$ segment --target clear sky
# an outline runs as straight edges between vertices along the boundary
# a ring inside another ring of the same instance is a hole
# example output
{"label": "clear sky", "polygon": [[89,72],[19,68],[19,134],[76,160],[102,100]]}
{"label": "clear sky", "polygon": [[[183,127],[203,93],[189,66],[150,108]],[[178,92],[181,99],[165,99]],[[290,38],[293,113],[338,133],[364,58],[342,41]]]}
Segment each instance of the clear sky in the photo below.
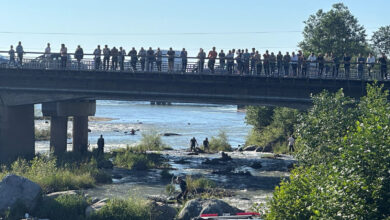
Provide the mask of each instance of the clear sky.
{"label": "clear sky", "polygon": [[172,46],[175,49],[187,48],[192,56],[202,47],[208,50],[214,45],[218,49],[245,48],[256,47],[261,53],[268,49],[275,51],[292,51],[297,49],[297,43],[302,40],[303,21],[320,9],[329,10],[333,3],[343,2],[366,28],[368,36],[381,26],[390,25],[390,0],[349,0],[345,1],[321,0],[176,0],[65,0],[0,0],[2,18],[0,22],[0,50],[8,50],[11,44],[16,45],[18,41],[22,41],[25,51],[43,51],[48,41],[52,44],[52,51],[58,51],[61,43],[65,43],[69,51],[73,52],[78,44],[82,46],[85,52],[91,52],[97,44],[113,46],[123,46],[127,51],[134,45],[137,49],[141,46],[166,49]]}

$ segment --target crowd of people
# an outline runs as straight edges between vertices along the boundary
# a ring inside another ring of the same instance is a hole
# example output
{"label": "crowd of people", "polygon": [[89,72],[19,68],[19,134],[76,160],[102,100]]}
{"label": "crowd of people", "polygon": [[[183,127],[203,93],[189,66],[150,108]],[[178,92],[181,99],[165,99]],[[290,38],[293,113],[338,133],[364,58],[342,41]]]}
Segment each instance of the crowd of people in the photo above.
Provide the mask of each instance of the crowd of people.
{"label": "crowd of people", "polygon": [[[351,65],[356,65],[357,77],[362,78],[366,69],[370,78],[376,63],[379,64],[379,68],[382,79],[387,79],[387,56],[383,53],[377,58],[371,53],[366,57],[361,54],[357,56],[354,63],[352,55],[346,53],[342,56],[337,56],[332,53],[318,54],[312,53],[307,56],[301,51],[282,54],[280,51],[276,54],[267,50],[262,54],[254,48],[250,51],[247,49],[234,49],[230,50],[226,53],[222,50],[218,53],[215,47],[206,54],[202,47],[195,58],[197,61],[196,67],[191,70],[203,73],[207,59],[207,67],[211,73],[215,73],[216,69],[220,72],[225,73],[234,74],[232,73],[258,75],[263,74],[267,76],[297,76],[306,77],[309,73],[313,72],[319,76],[327,76],[338,77],[341,72],[340,67],[344,69],[343,73],[346,78],[349,78],[351,73]],[[170,48],[165,55],[159,47],[155,50],[150,47],[147,51],[143,47],[138,51],[133,47],[127,54],[123,47],[113,47],[110,49],[106,44],[102,50],[99,44],[92,54],[94,62],[94,68],[97,70],[125,70],[125,63],[126,55],[130,60],[130,69],[133,71],[162,71],[163,57],[167,58],[167,71],[171,72],[175,71],[188,72],[188,53],[184,47],[179,53]],[[20,41],[15,51],[12,45],[9,51],[10,58],[9,63],[16,64],[15,55],[16,53],[18,64],[22,66],[24,51]],[[62,43],[59,55],[61,60],[60,65],[61,68],[67,68],[69,54],[67,48]],[[76,49],[73,55],[77,62],[79,69],[84,55],[84,50],[79,45]],[[47,44],[44,54],[48,61],[51,57],[51,51],[50,44]],[[181,61],[180,70],[174,68],[176,58]],[[219,65],[216,66],[217,59]]]}

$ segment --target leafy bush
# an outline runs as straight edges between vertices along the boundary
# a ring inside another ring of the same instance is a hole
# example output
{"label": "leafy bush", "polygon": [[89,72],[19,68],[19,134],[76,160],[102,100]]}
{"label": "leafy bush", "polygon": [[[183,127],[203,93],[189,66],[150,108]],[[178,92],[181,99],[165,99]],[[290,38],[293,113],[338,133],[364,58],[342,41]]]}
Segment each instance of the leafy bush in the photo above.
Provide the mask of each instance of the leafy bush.
{"label": "leafy bush", "polygon": [[62,195],[54,199],[44,199],[33,214],[42,218],[46,218],[58,220],[67,220],[72,219],[77,220],[81,220],[85,219],[85,208],[89,205],[87,201],[83,196],[77,195]]}
{"label": "leafy bush", "polygon": [[211,139],[209,143],[209,147],[211,152],[228,151],[226,152],[232,151],[232,148],[228,141],[228,139],[225,131],[220,131],[217,137],[211,137]]}
{"label": "leafy bush", "polygon": [[268,203],[269,209],[266,219],[390,219],[390,176],[389,172],[390,154],[390,104],[388,100],[388,91],[383,91],[383,87],[375,85],[367,85],[367,95],[361,98],[357,105],[349,99],[345,99],[341,91],[333,95],[323,93],[315,97],[314,107],[309,111],[308,116],[302,117],[298,139],[300,144],[298,150],[300,166],[294,169],[288,181],[283,181],[280,186],[276,188],[273,198]]}
{"label": "leafy bush", "polygon": [[91,215],[88,219],[95,220],[104,220],[108,219],[113,220],[140,220],[151,219],[151,209],[147,201],[142,199],[136,198],[132,198],[125,200],[115,199],[111,200],[101,209],[97,212]]}
{"label": "leafy bush", "polygon": [[135,153],[133,152],[132,148],[128,148],[116,152],[115,155],[114,159],[114,163],[116,166],[137,170],[145,170],[153,168],[161,167],[162,165],[162,158],[160,154]]}
{"label": "leafy bush", "polygon": [[153,130],[150,131],[142,133],[142,137],[140,143],[136,146],[134,147],[134,151],[142,152],[151,151],[161,151],[169,148],[167,145],[162,142],[161,136],[157,131]]}

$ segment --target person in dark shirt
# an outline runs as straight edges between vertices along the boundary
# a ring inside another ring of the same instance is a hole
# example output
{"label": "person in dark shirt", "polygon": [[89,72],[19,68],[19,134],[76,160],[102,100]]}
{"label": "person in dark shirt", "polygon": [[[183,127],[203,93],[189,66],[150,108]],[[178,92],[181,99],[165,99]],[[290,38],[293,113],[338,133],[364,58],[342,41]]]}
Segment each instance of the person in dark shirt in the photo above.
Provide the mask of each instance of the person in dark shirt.
{"label": "person in dark shirt", "polygon": [[81,67],[81,60],[82,60],[84,55],[83,50],[79,44],[75,52],[74,56],[77,61],[78,69],[82,68]]}
{"label": "person in dark shirt", "polygon": [[237,64],[237,68],[238,74],[240,74],[244,71],[241,70],[243,70],[242,55],[241,51],[239,48],[237,51],[237,54],[235,58]]}
{"label": "person in dark shirt", "polygon": [[119,53],[119,62],[120,70],[123,71],[124,71],[124,65],[126,53],[124,49],[121,47],[120,46]]}
{"label": "person in dark shirt", "polygon": [[172,48],[172,46],[167,53],[168,57],[168,70],[169,72],[173,72],[174,68],[175,50],[174,52]]}
{"label": "person in dark shirt", "polygon": [[130,56],[131,60],[130,61],[133,71],[137,71],[136,65],[138,60],[137,56],[137,52],[134,47],[133,47],[131,51],[129,51],[128,56]]}
{"label": "person in dark shirt", "polygon": [[291,59],[291,55],[290,57],[289,52],[286,52],[286,53],[283,58],[283,62],[284,68],[285,76],[289,76],[289,68]]}
{"label": "person in dark shirt", "polygon": [[208,59],[209,59],[208,62],[208,68],[210,69],[211,73],[214,73],[215,71],[214,67],[215,65],[215,61],[217,57],[217,54],[216,49],[214,46],[210,52],[209,50]]}
{"label": "person in dark shirt", "polygon": [[218,56],[219,56],[219,60],[220,66],[221,71],[223,72],[225,68],[225,58],[226,56],[223,50],[221,50]]}
{"label": "person in dark shirt", "polygon": [[378,60],[378,61],[380,64],[381,75],[382,79],[387,79],[387,58],[385,54],[386,53],[382,53],[382,55]]}
{"label": "person in dark shirt", "polygon": [[186,199],[188,191],[187,188],[187,184],[185,180],[184,182],[184,179],[180,177],[177,177],[175,181],[176,184],[179,184],[181,191],[181,192],[176,198],[177,201],[179,201],[182,199],[180,198]]}
{"label": "person in dark shirt", "polygon": [[110,48],[109,50],[108,45],[105,45],[105,48],[103,50],[103,68],[104,70],[108,70],[109,69],[110,53]]}
{"label": "person in dark shirt", "polygon": [[254,56],[254,60],[253,61],[255,62],[256,66],[256,73],[257,75],[261,75],[262,69],[262,65],[261,56],[258,51],[256,51]]}
{"label": "person in dark shirt", "polygon": [[112,61],[112,67],[111,65],[112,70],[117,70],[118,64],[118,59],[119,53],[118,49],[114,46],[111,51]]}
{"label": "person in dark shirt", "polygon": [[231,51],[233,50],[229,50],[227,56],[226,55],[227,61],[227,70],[229,74],[232,74],[233,73],[234,59],[234,52]]}
{"label": "person in dark shirt", "polygon": [[301,58],[301,75],[302,77],[306,77],[307,75],[307,64],[308,66],[306,58],[302,53]]}
{"label": "person in dark shirt", "polygon": [[190,150],[195,152],[195,148],[198,144],[196,139],[195,138],[194,136],[190,141]]}
{"label": "person in dark shirt", "polygon": [[263,56],[263,65],[264,71],[266,76],[269,76],[270,74],[270,56],[268,50],[266,50],[266,52]]}
{"label": "person in dark shirt", "polygon": [[333,54],[332,52],[331,55],[333,63],[333,68],[332,77],[336,77],[337,79],[339,72],[340,64],[340,60],[338,56]]}
{"label": "person in dark shirt", "polygon": [[144,71],[145,71],[146,56],[147,56],[146,52],[142,46],[138,54],[138,57],[141,59],[139,59],[141,66],[141,70]]}
{"label": "person in dark shirt", "polygon": [[271,75],[273,75],[274,77],[275,73],[276,59],[276,57],[272,51],[269,57],[270,71]]}
{"label": "person in dark shirt", "polygon": [[345,77],[348,78],[350,77],[350,65],[351,57],[346,53],[345,52],[343,59],[344,63]]}
{"label": "person in dark shirt", "polygon": [[188,59],[187,57],[188,55],[187,51],[186,51],[184,47],[181,52],[180,56],[182,60],[182,72],[184,73],[186,72]]}
{"label": "person in dark shirt", "polygon": [[95,49],[93,54],[94,54],[95,69],[98,70],[100,69],[101,59],[101,52],[100,45],[98,45],[96,49]]}
{"label": "person in dark shirt", "polygon": [[147,50],[147,55],[146,70],[149,71],[153,71],[153,68],[155,59],[155,55],[153,50],[152,47],[149,47],[148,52]]}
{"label": "person in dark shirt", "polygon": [[303,54],[301,50],[299,50],[297,55],[298,57],[298,62],[297,69],[298,77],[301,73],[302,75],[302,63],[303,59],[302,61],[303,56],[302,56]]}
{"label": "person in dark shirt", "polygon": [[103,155],[104,153],[104,146],[105,144],[103,136],[104,135],[100,135],[100,137],[97,142],[97,146],[98,146],[97,150],[98,156]]}
{"label": "person in dark shirt", "polygon": [[198,68],[200,73],[202,73],[204,69],[204,64],[206,56],[206,55],[203,49],[201,48],[200,47],[200,52],[199,52],[197,57],[198,59]]}
{"label": "person in dark shirt", "polygon": [[319,77],[321,77],[323,73],[325,61],[324,56],[320,53],[317,58],[318,63],[319,67],[319,71],[318,73]]}
{"label": "person in dark shirt", "polygon": [[162,70],[162,53],[160,49],[161,48],[158,48],[155,54],[156,60],[157,71],[158,70],[160,73]]}
{"label": "person in dark shirt", "polygon": [[252,48],[252,52],[250,54],[250,73],[254,75],[256,71],[256,61],[255,56],[256,52],[255,48]]}
{"label": "person in dark shirt", "polygon": [[281,51],[279,51],[276,57],[277,65],[278,75],[281,76],[282,74],[283,59],[283,55],[282,55]]}
{"label": "person in dark shirt", "polygon": [[358,62],[357,66],[358,72],[358,77],[361,79],[363,79],[364,67],[366,59],[359,53],[359,55],[357,59],[357,64]]}
{"label": "person in dark shirt", "polygon": [[207,136],[203,142],[203,147],[205,152],[209,152],[209,142]]}

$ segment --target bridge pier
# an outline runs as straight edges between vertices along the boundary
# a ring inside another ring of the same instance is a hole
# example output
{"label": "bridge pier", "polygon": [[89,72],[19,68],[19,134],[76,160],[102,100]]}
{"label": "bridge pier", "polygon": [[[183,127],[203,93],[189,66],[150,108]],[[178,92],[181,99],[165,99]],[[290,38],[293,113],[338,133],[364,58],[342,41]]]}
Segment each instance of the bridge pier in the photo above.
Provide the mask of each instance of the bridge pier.
{"label": "bridge pier", "polygon": [[67,101],[61,102],[43,103],[42,108],[42,112],[44,116],[51,116],[51,135],[50,144],[52,152],[57,155],[64,153],[67,149],[67,119],[69,116],[73,116],[73,146],[72,150],[78,152],[86,152],[88,149],[88,116],[92,116],[95,115],[96,109],[96,101],[83,100],[81,101]]}
{"label": "bridge pier", "polygon": [[28,105],[8,106],[0,106],[0,162],[9,162],[14,160],[19,157],[23,157],[29,159],[33,158],[35,151],[35,139],[34,116],[34,107],[33,103]]}
{"label": "bridge pier", "polygon": [[68,117],[66,116],[51,116],[50,132],[50,151],[57,155],[61,154],[67,151],[67,130],[68,126],[67,125],[68,121]]}

